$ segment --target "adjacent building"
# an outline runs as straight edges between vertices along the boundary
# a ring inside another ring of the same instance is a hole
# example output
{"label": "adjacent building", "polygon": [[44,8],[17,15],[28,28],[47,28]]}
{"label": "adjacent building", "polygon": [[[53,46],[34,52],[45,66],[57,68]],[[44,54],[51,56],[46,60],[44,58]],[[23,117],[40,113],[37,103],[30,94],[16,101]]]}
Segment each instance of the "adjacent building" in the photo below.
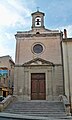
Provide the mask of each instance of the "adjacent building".
{"label": "adjacent building", "polygon": [[4,96],[5,98],[8,94],[12,94],[13,90],[14,82],[14,65],[15,65],[12,59],[9,55],[5,56],[0,57],[0,96]]}
{"label": "adjacent building", "polygon": [[[63,56],[63,60],[64,74],[64,83],[65,93],[69,101],[71,104],[72,103],[72,43],[72,38],[69,38],[65,37],[62,42]],[[72,108],[72,104],[71,105]]]}

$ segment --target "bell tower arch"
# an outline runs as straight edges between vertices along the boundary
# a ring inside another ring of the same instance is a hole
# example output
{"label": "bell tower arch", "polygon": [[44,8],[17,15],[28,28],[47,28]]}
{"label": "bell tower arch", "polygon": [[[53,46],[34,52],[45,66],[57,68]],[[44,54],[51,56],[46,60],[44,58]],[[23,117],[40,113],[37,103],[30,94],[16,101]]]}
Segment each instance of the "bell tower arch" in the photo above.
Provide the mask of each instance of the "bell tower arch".
{"label": "bell tower arch", "polygon": [[40,12],[37,8],[37,11],[31,14],[32,16],[32,29],[35,28],[44,28],[44,18],[45,14],[42,12]]}

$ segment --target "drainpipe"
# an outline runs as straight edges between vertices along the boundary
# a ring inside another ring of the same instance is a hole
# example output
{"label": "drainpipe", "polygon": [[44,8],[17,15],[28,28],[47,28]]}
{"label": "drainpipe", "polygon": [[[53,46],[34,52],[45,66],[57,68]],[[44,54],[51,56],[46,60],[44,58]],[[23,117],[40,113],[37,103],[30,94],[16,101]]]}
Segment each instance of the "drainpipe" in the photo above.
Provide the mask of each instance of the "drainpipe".
{"label": "drainpipe", "polygon": [[64,70],[63,57],[63,52],[62,43],[63,37],[63,33],[61,33],[61,40],[60,44],[61,48],[61,56],[62,62],[62,66],[63,78],[63,95],[65,95],[65,83],[64,80],[65,82],[64,74]]}

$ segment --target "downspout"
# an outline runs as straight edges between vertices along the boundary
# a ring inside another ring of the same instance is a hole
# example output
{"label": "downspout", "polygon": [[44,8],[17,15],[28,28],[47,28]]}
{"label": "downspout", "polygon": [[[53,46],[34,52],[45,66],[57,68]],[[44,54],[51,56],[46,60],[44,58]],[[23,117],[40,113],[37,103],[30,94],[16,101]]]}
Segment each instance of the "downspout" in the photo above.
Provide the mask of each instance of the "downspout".
{"label": "downspout", "polygon": [[64,70],[63,57],[63,50],[62,45],[63,37],[63,33],[61,31],[61,40],[60,44],[61,48],[61,57],[62,63],[62,67],[63,79],[63,95],[65,95],[65,81],[64,74]]}
{"label": "downspout", "polygon": [[65,81],[64,74],[64,70],[63,57],[63,50],[62,45],[62,41],[60,42],[61,48],[61,56],[62,62],[62,66],[63,78],[63,95],[65,95]]}

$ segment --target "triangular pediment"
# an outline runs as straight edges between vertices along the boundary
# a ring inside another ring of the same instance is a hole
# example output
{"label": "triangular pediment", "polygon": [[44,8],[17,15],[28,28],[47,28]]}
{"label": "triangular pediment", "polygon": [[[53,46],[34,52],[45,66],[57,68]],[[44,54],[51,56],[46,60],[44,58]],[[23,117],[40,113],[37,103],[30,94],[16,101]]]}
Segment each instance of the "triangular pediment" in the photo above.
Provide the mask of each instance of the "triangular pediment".
{"label": "triangular pediment", "polygon": [[36,58],[34,59],[29,61],[23,64],[24,66],[29,65],[55,65],[53,63],[48,61],[41,58]]}

